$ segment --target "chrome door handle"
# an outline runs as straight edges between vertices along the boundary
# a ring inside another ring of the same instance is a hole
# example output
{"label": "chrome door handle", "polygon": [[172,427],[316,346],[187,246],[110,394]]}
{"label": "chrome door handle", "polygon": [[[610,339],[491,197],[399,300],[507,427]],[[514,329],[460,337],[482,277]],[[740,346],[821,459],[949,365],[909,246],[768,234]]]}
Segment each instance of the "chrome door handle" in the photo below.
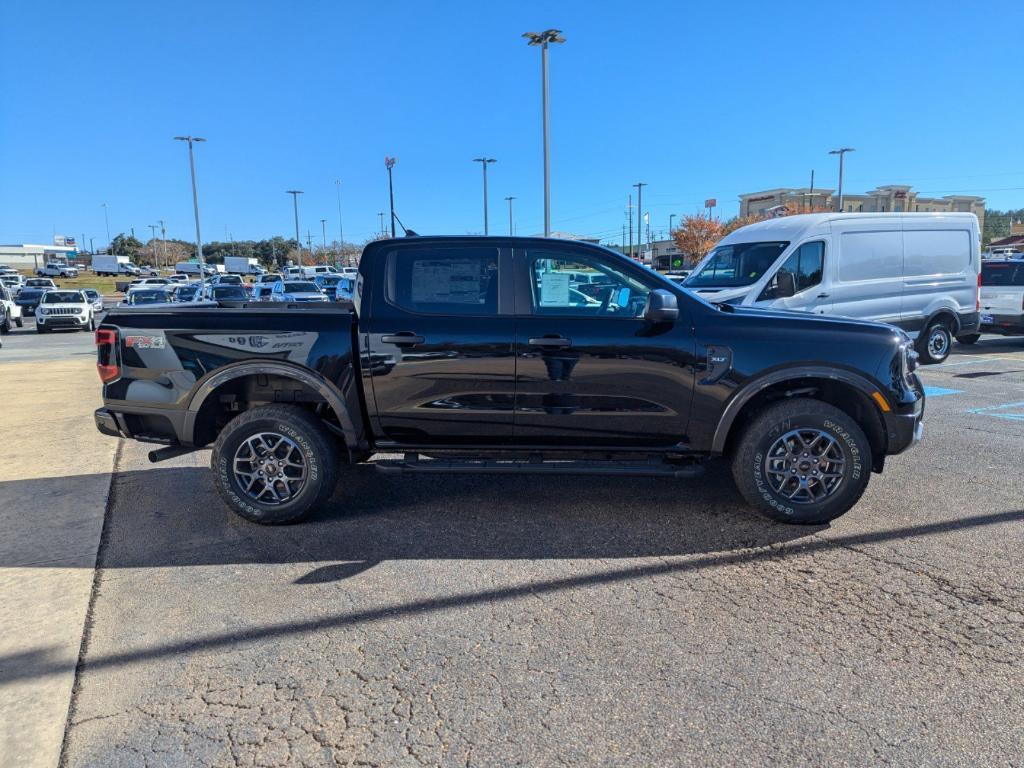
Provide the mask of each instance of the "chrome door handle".
{"label": "chrome door handle", "polygon": [[529,346],[548,348],[564,348],[573,346],[571,340],[563,337],[545,336],[547,337],[529,338]]}
{"label": "chrome door handle", "polygon": [[381,336],[381,343],[393,344],[401,346],[410,346],[420,344],[425,341],[424,337],[415,334],[411,332],[398,332],[400,333]]}

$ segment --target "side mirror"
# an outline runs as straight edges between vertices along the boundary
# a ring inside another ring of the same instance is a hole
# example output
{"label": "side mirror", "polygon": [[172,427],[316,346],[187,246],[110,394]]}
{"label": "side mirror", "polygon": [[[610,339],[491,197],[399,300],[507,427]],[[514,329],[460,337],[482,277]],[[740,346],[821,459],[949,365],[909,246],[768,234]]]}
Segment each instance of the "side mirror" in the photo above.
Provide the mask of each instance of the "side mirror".
{"label": "side mirror", "polygon": [[668,323],[675,322],[678,318],[679,314],[677,298],[675,294],[665,289],[655,289],[649,293],[643,317],[651,323]]}
{"label": "side mirror", "polygon": [[796,291],[796,280],[795,275],[787,270],[780,270],[776,276],[777,287],[774,298],[783,298],[795,296]]}

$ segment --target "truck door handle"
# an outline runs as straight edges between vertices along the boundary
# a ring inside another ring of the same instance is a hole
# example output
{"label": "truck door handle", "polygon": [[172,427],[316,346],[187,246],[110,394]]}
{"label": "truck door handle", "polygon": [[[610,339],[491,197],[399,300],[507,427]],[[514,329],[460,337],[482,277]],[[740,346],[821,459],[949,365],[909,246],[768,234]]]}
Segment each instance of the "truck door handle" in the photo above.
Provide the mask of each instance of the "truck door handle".
{"label": "truck door handle", "polygon": [[819,293],[816,298],[827,298],[831,295],[828,293]]}
{"label": "truck door handle", "polygon": [[393,344],[401,346],[410,346],[420,344],[425,341],[424,337],[417,335],[412,332],[400,332],[395,334],[381,336],[381,343]]}
{"label": "truck door handle", "polygon": [[529,338],[529,346],[549,348],[564,348],[573,346],[571,340],[563,337],[545,336],[546,337]]}

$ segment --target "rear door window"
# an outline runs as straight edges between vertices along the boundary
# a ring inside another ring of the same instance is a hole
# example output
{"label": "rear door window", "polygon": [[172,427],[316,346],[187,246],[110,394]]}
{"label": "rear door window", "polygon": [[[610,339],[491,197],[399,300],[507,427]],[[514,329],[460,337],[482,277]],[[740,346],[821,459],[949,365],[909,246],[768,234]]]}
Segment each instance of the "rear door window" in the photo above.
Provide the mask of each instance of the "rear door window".
{"label": "rear door window", "polygon": [[1005,286],[1024,287],[1024,262],[1018,263],[982,263],[981,281],[983,286]]}
{"label": "rear door window", "polygon": [[388,259],[388,301],[409,312],[420,314],[464,315],[490,316],[498,314],[498,274],[499,252],[497,248],[452,246],[445,248],[404,248],[391,252]]}
{"label": "rear door window", "polygon": [[959,274],[969,267],[971,262],[971,238],[969,230],[904,230],[904,275],[908,277],[947,274]]}

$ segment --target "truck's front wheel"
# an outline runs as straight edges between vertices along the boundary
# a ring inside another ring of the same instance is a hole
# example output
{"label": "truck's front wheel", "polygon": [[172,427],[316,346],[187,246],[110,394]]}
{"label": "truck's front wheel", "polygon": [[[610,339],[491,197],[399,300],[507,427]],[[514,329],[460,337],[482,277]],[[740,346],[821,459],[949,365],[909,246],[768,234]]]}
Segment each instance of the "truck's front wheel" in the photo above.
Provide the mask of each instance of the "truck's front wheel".
{"label": "truck's front wheel", "polygon": [[336,485],[339,459],[335,440],[316,417],[299,407],[291,405],[271,405],[255,408],[240,415],[227,424],[218,437],[212,453],[212,466],[218,491],[223,499],[237,514],[250,521],[269,525],[295,522],[329,500]]}
{"label": "truck's front wheel", "polygon": [[777,403],[755,417],[743,433],[733,457],[733,475],[738,488],[746,500],[760,512],[778,521],[799,524],[822,524],[839,517],[855,505],[867,487],[872,465],[871,448],[863,431],[849,415],[832,405],[808,398],[794,398]]}

